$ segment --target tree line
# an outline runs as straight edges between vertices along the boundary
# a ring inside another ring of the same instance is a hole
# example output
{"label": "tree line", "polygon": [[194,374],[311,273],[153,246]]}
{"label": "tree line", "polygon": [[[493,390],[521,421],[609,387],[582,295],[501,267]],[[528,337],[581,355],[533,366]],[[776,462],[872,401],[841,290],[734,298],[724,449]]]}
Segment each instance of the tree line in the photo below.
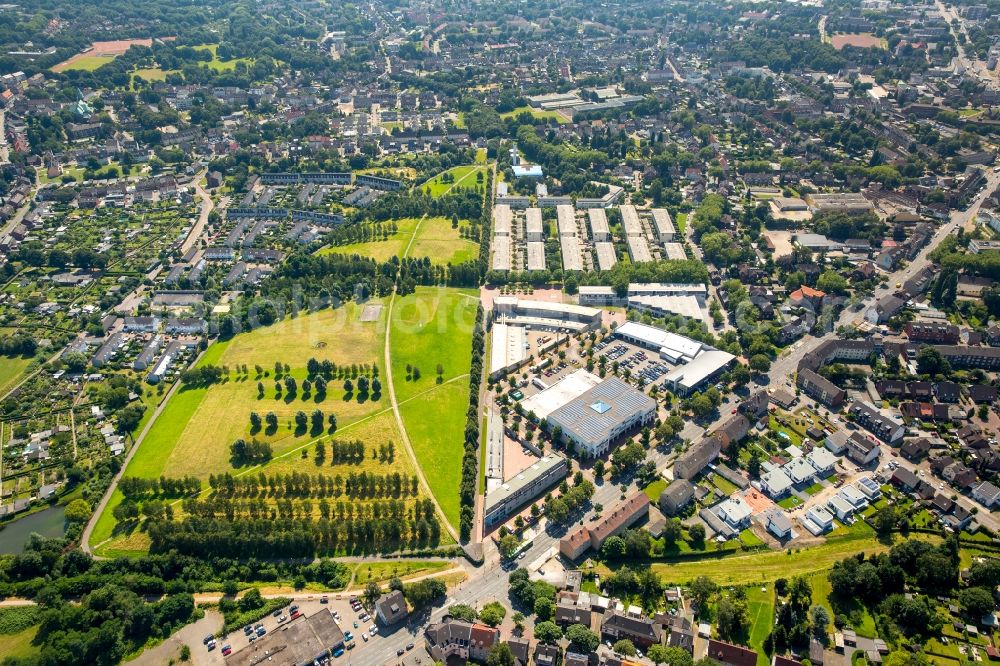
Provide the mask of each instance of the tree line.
{"label": "tree line", "polygon": [[152,496],[169,497],[173,498],[200,493],[201,487],[200,480],[192,476],[187,476],[183,478],[173,478],[161,476],[157,479],[150,479],[134,477],[124,477],[119,481],[118,488],[126,498],[135,499]]}
{"label": "tree line", "polygon": [[472,361],[470,371],[469,404],[463,444],[462,477],[459,490],[461,507],[460,520],[460,531],[462,539],[468,539],[473,527],[475,497],[477,489],[478,471],[478,449],[480,445],[479,398],[483,370],[482,361],[485,350],[483,323],[484,314],[483,307],[479,303],[472,338]]}
{"label": "tree line", "polygon": [[419,484],[416,475],[409,475],[398,472],[387,473],[383,475],[366,472],[357,473],[352,472],[345,477],[339,474],[331,477],[323,474],[312,475],[301,472],[267,475],[262,472],[257,475],[234,476],[228,472],[220,475],[209,475],[209,486],[217,497],[277,497],[318,498],[346,496],[353,499],[370,499],[386,497],[418,497]]}
{"label": "tree line", "polygon": [[150,553],[159,554],[175,550],[181,554],[203,557],[264,558],[311,558],[320,554],[386,552],[407,548],[425,548],[438,546],[440,538],[440,524],[433,517],[410,521],[402,521],[390,518],[377,519],[311,520],[241,520],[234,522],[219,518],[191,518],[178,522],[158,522],[149,526]]}

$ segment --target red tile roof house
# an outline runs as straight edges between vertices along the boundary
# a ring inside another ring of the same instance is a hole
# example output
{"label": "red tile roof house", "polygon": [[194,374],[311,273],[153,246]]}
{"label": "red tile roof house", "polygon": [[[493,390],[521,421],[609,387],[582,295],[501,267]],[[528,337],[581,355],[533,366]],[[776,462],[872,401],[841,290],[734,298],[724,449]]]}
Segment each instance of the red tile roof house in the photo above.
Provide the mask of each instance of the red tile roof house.
{"label": "red tile roof house", "polygon": [[712,639],[709,643],[707,656],[719,662],[724,666],[756,666],[757,660],[757,653],[753,650],[725,642]]}

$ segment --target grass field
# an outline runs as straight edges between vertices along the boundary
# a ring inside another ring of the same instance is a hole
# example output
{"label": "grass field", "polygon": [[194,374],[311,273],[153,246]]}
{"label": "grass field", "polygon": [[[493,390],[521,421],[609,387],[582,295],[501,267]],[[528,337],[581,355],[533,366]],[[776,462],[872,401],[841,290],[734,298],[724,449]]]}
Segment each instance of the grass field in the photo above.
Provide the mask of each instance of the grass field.
{"label": "grass field", "polygon": [[380,583],[386,582],[396,577],[404,580],[414,576],[424,576],[446,570],[452,566],[448,561],[421,561],[400,560],[388,562],[375,562],[358,564],[354,572],[353,588],[363,588],[367,583],[372,581]]}
{"label": "grass field", "polygon": [[762,587],[756,586],[747,590],[747,596],[748,608],[751,625],[749,637],[749,645],[757,651],[757,666],[767,666],[770,661],[763,649],[763,644],[773,627],[774,623],[774,597],[773,586],[767,585]]}
{"label": "grass field", "polygon": [[68,62],[65,66],[58,69],[54,68],[54,71],[68,71],[72,70],[93,71],[115,60],[114,56],[92,55],[77,58],[71,62]]}
{"label": "grass field", "polygon": [[[302,390],[293,400],[275,397],[273,372],[275,360],[287,363],[300,384],[306,376],[305,363],[311,357],[340,364],[363,363],[382,365],[385,321],[359,322],[361,306],[352,302],[337,309],[308,314],[249,332],[209,348],[199,363],[230,366],[230,380],[206,388],[180,389],[173,395],[126,470],[126,475],[147,478],[193,475],[205,480],[209,475],[233,469],[229,459],[229,446],[236,438],[250,439],[249,413],[254,410],[263,415],[272,410],[278,417],[279,425],[276,433],[259,432],[253,436],[271,443],[275,454],[265,472],[318,471],[337,472],[335,466],[315,467],[310,453],[315,434],[295,432],[291,417],[299,410],[308,413],[317,408],[338,415],[337,437],[358,439],[374,445],[393,441],[397,446],[393,470],[412,474],[412,466],[401,445],[386,394],[377,400],[346,397],[340,381],[331,381],[325,400],[302,399]],[[114,536],[115,522],[111,513],[122,497],[116,492],[95,526],[90,544],[99,545]],[[259,399],[254,364],[260,364],[270,376],[260,378],[265,387],[264,397]],[[385,466],[368,459],[358,469],[383,470]],[[238,379],[233,368],[247,363],[249,375]],[[106,547],[126,550],[118,537]],[[308,447],[307,461],[299,454]]]}
{"label": "grass field", "polygon": [[536,110],[529,106],[523,106],[506,113],[501,114],[501,118],[515,117],[525,112],[530,113],[535,119],[553,120],[560,124],[564,124],[570,122],[566,117],[556,111],[542,111]]}
{"label": "grass field", "polygon": [[887,551],[892,545],[880,542],[875,537],[833,539],[816,546],[796,551],[774,551],[745,554],[740,553],[711,559],[700,559],[670,563],[653,563],[653,570],[661,576],[666,583],[683,584],[702,575],[708,576],[721,585],[747,585],[771,582],[777,579],[828,571],[834,562],[861,552],[871,555]]}
{"label": "grass field", "polygon": [[347,302],[343,307],[285,320],[271,326],[260,328],[213,347],[201,362],[231,367],[247,363],[250,371],[248,376],[223,382],[210,387],[179,390],[150,431],[144,444],[129,466],[128,474],[145,477],[194,475],[202,478],[229,468],[229,444],[237,438],[251,436],[248,419],[251,410],[263,415],[272,410],[278,417],[279,425],[276,433],[269,435],[262,431],[254,436],[272,444],[276,456],[312,438],[308,433],[295,434],[290,420],[298,410],[309,412],[316,408],[336,414],[341,425],[357,420],[388,405],[382,402],[346,400],[341,384],[332,382],[325,400],[317,402],[314,396],[304,401],[302,392],[290,402],[285,394],[276,399],[273,377],[260,377],[265,389],[264,398],[258,398],[257,383],[253,366],[257,363],[270,373],[276,360],[288,364],[299,382],[306,378],[305,364],[310,357],[337,363],[379,363],[383,341],[380,322],[359,323],[360,306]]}
{"label": "grass field", "polygon": [[[478,165],[467,165],[454,167],[433,177],[419,186],[420,191],[429,191],[431,196],[439,197],[453,190],[464,189],[475,189],[477,185],[485,185],[486,167]],[[446,173],[455,179],[450,182],[444,182],[443,177]],[[477,179],[477,173],[483,173],[483,181]]]}
{"label": "grass field", "polygon": [[28,658],[38,654],[39,650],[32,642],[39,629],[39,626],[34,626],[13,634],[0,634],[0,654],[7,658]]}
{"label": "grass field", "polygon": [[429,257],[434,264],[456,264],[477,259],[479,251],[479,243],[461,238],[458,229],[453,229],[449,219],[442,217],[433,217],[421,220],[414,218],[404,218],[392,221],[397,225],[397,233],[385,240],[324,247],[317,254],[355,254],[383,262],[393,257],[401,257],[409,250],[407,256],[416,258]]}
{"label": "grass field", "polygon": [[468,261],[474,261],[479,255],[479,244],[473,241],[461,238],[457,228],[452,228],[451,223],[446,217],[426,218],[419,226],[416,233],[416,237],[407,256],[415,258],[429,257],[433,263],[455,265]]}
{"label": "grass field", "polygon": [[[807,579],[812,590],[812,604],[825,606],[831,613],[831,617],[839,613],[848,618],[851,626],[859,635],[871,638],[876,637],[877,631],[874,619],[864,606],[855,601],[846,606],[839,603],[835,609],[830,600],[832,589],[827,576],[828,572],[824,571],[810,575]],[[833,628],[831,624],[831,632]]]}
{"label": "grass field", "polygon": [[25,370],[31,362],[31,358],[16,357],[12,358],[8,357],[4,357],[0,365],[0,395],[4,394],[11,387],[20,379]]}
{"label": "grass field", "polygon": [[660,494],[667,488],[667,481],[661,478],[654,481],[645,487],[643,491],[649,498],[651,502],[655,503],[658,502]]}
{"label": "grass field", "polygon": [[393,221],[397,226],[398,230],[396,234],[384,240],[323,247],[316,253],[321,254],[328,254],[335,253],[351,255],[355,254],[371,258],[379,262],[384,262],[394,256],[401,257],[413,237],[419,218],[402,218]]}
{"label": "grass field", "polygon": [[169,73],[177,73],[177,70],[164,70],[160,68],[145,68],[136,70],[132,73],[147,81],[164,81]]}
{"label": "grass field", "polygon": [[247,58],[241,58],[230,60],[220,60],[217,54],[218,44],[207,44],[193,47],[200,50],[207,50],[212,53],[213,59],[203,64],[216,71],[227,71],[235,69],[238,63],[251,64],[251,60]]}
{"label": "grass field", "polygon": [[[417,459],[435,496],[449,521],[457,525],[459,516],[458,489],[460,483],[466,408],[468,404],[468,374],[471,363],[471,338],[478,301],[474,291],[421,287],[414,293],[398,299],[395,303],[391,325],[391,364],[396,395],[401,404],[401,415]],[[406,366],[419,367],[421,376],[414,381]],[[441,384],[436,384],[437,364],[442,365]]]}

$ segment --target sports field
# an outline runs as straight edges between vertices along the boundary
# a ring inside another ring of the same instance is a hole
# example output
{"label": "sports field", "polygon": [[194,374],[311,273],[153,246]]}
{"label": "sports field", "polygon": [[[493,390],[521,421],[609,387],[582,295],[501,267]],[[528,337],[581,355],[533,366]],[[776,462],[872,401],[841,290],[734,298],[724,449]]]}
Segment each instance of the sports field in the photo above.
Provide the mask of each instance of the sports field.
{"label": "sports field", "polygon": [[[467,290],[421,287],[414,293],[398,299],[394,306],[391,327],[391,360],[395,391],[400,404],[401,416],[418,461],[432,491],[449,521],[457,526],[459,515],[458,490],[460,482],[466,409],[468,405],[468,375],[471,363],[471,338],[478,301],[475,290]],[[437,383],[437,364],[441,365],[441,384]],[[419,378],[414,379],[413,367],[419,368]]]}
{"label": "sports field", "polygon": [[152,39],[124,39],[126,40],[103,41],[94,41],[87,50],[72,57],[52,67],[52,71],[59,72],[76,69],[77,70],[92,71],[112,61],[116,57],[124,53],[133,45],[148,46],[152,44]]}
{"label": "sports field", "polygon": [[[467,165],[454,167],[437,175],[421,184],[418,188],[421,192],[429,192],[431,196],[438,197],[457,189],[474,189],[478,186],[485,186],[486,173],[487,167],[480,165]],[[483,174],[481,181],[476,177],[479,173]],[[446,182],[445,173],[449,176]]]}

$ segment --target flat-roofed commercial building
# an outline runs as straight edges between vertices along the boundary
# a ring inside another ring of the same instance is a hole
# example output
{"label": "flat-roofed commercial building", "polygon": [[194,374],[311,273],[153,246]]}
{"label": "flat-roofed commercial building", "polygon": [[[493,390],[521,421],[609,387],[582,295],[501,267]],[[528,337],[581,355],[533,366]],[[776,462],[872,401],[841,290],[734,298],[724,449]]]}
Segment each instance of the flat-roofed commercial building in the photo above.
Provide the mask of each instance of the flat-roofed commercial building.
{"label": "flat-roofed commercial building", "polygon": [[525,413],[533,413],[540,419],[546,419],[549,414],[601,383],[600,377],[580,368],[549,387],[530,397],[523,400],[522,405]]}
{"label": "flat-roofed commercial building", "polygon": [[728,352],[713,349],[704,351],[686,365],[677,368],[666,375],[664,383],[670,385],[675,393],[686,395],[696,390],[726,370],[736,357]]}
{"label": "flat-roofed commercial building", "polygon": [[675,240],[676,232],[672,219],[667,209],[655,208],[651,210],[652,216],[653,229],[657,239],[662,243],[671,242]]}
{"label": "flat-roofed commercial building", "polygon": [[492,338],[490,372],[491,377],[501,376],[521,366],[527,358],[528,343],[525,328],[520,326],[513,326],[498,321],[492,328]]}
{"label": "flat-roofed commercial building", "polygon": [[504,320],[508,323],[516,323],[529,327],[575,331],[584,330],[600,326],[602,310],[584,306],[526,299],[509,296],[501,296],[494,299],[494,312],[496,320]]}
{"label": "flat-roofed commercial building", "polygon": [[616,328],[613,336],[657,352],[662,357],[675,363],[691,361],[709,347],[702,342],[648,325],[629,321]]}
{"label": "flat-roofed commercial building", "polygon": [[536,207],[526,208],[525,214],[526,228],[526,239],[528,243],[544,241],[545,237],[542,214],[541,209]]}
{"label": "flat-roofed commercial building", "polygon": [[344,646],[344,634],[329,611],[324,609],[308,617],[300,616],[285,623],[228,657],[226,663],[235,666],[254,666],[267,663],[284,664],[301,664],[326,663],[334,650]]}
{"label": "flat-roofed commercial building", "polygon": [[605,210],[602,208],[592,208],[587,210],[589,219],[592,237],[595,242],[602,241],[610,241],[611,239],[609,226]]}
{"label": "flat-roofed commercial building", "polygon": [[544,242],[536,242],[530,241],[526,244],[527,256],[527,269],[530,271],[546,270],[545,246]]}
{"label": "flat-roofed commercial building", "polygon": [[578,452],[592,458],[604,455],[617,440],[638,427],[651,423],[656,417],[656,402],[650,397],[635,389],[616,377],[610,377],[552,412],[546,417],[549,429],[560,428],[564,439],[572,442]]}
{"label": "flat-roofed commercial building", "polygon": [[873,205],[864,196],[858,193],[816,193],[808,195],[807,199],[815,211],[820,212],[834,211],[838,212],[861,213],[873,210]]}
{"label": "flat-roofed commercial building", "polygon": [[486,495],[484,507],[484,520],[486,527],[491,527],[501,522],[513,513],[562,480],[566,476],[568,469],[567,459],[555,454],[550,454],[519,473]]}
{"label": "flat-roofed commercial building", "polygon": [[604,271],[613,268],[617,263],[617,259],[613,243],[604,241],[599,241],[594,243],[594,247],[598,266],[598,270]]}

